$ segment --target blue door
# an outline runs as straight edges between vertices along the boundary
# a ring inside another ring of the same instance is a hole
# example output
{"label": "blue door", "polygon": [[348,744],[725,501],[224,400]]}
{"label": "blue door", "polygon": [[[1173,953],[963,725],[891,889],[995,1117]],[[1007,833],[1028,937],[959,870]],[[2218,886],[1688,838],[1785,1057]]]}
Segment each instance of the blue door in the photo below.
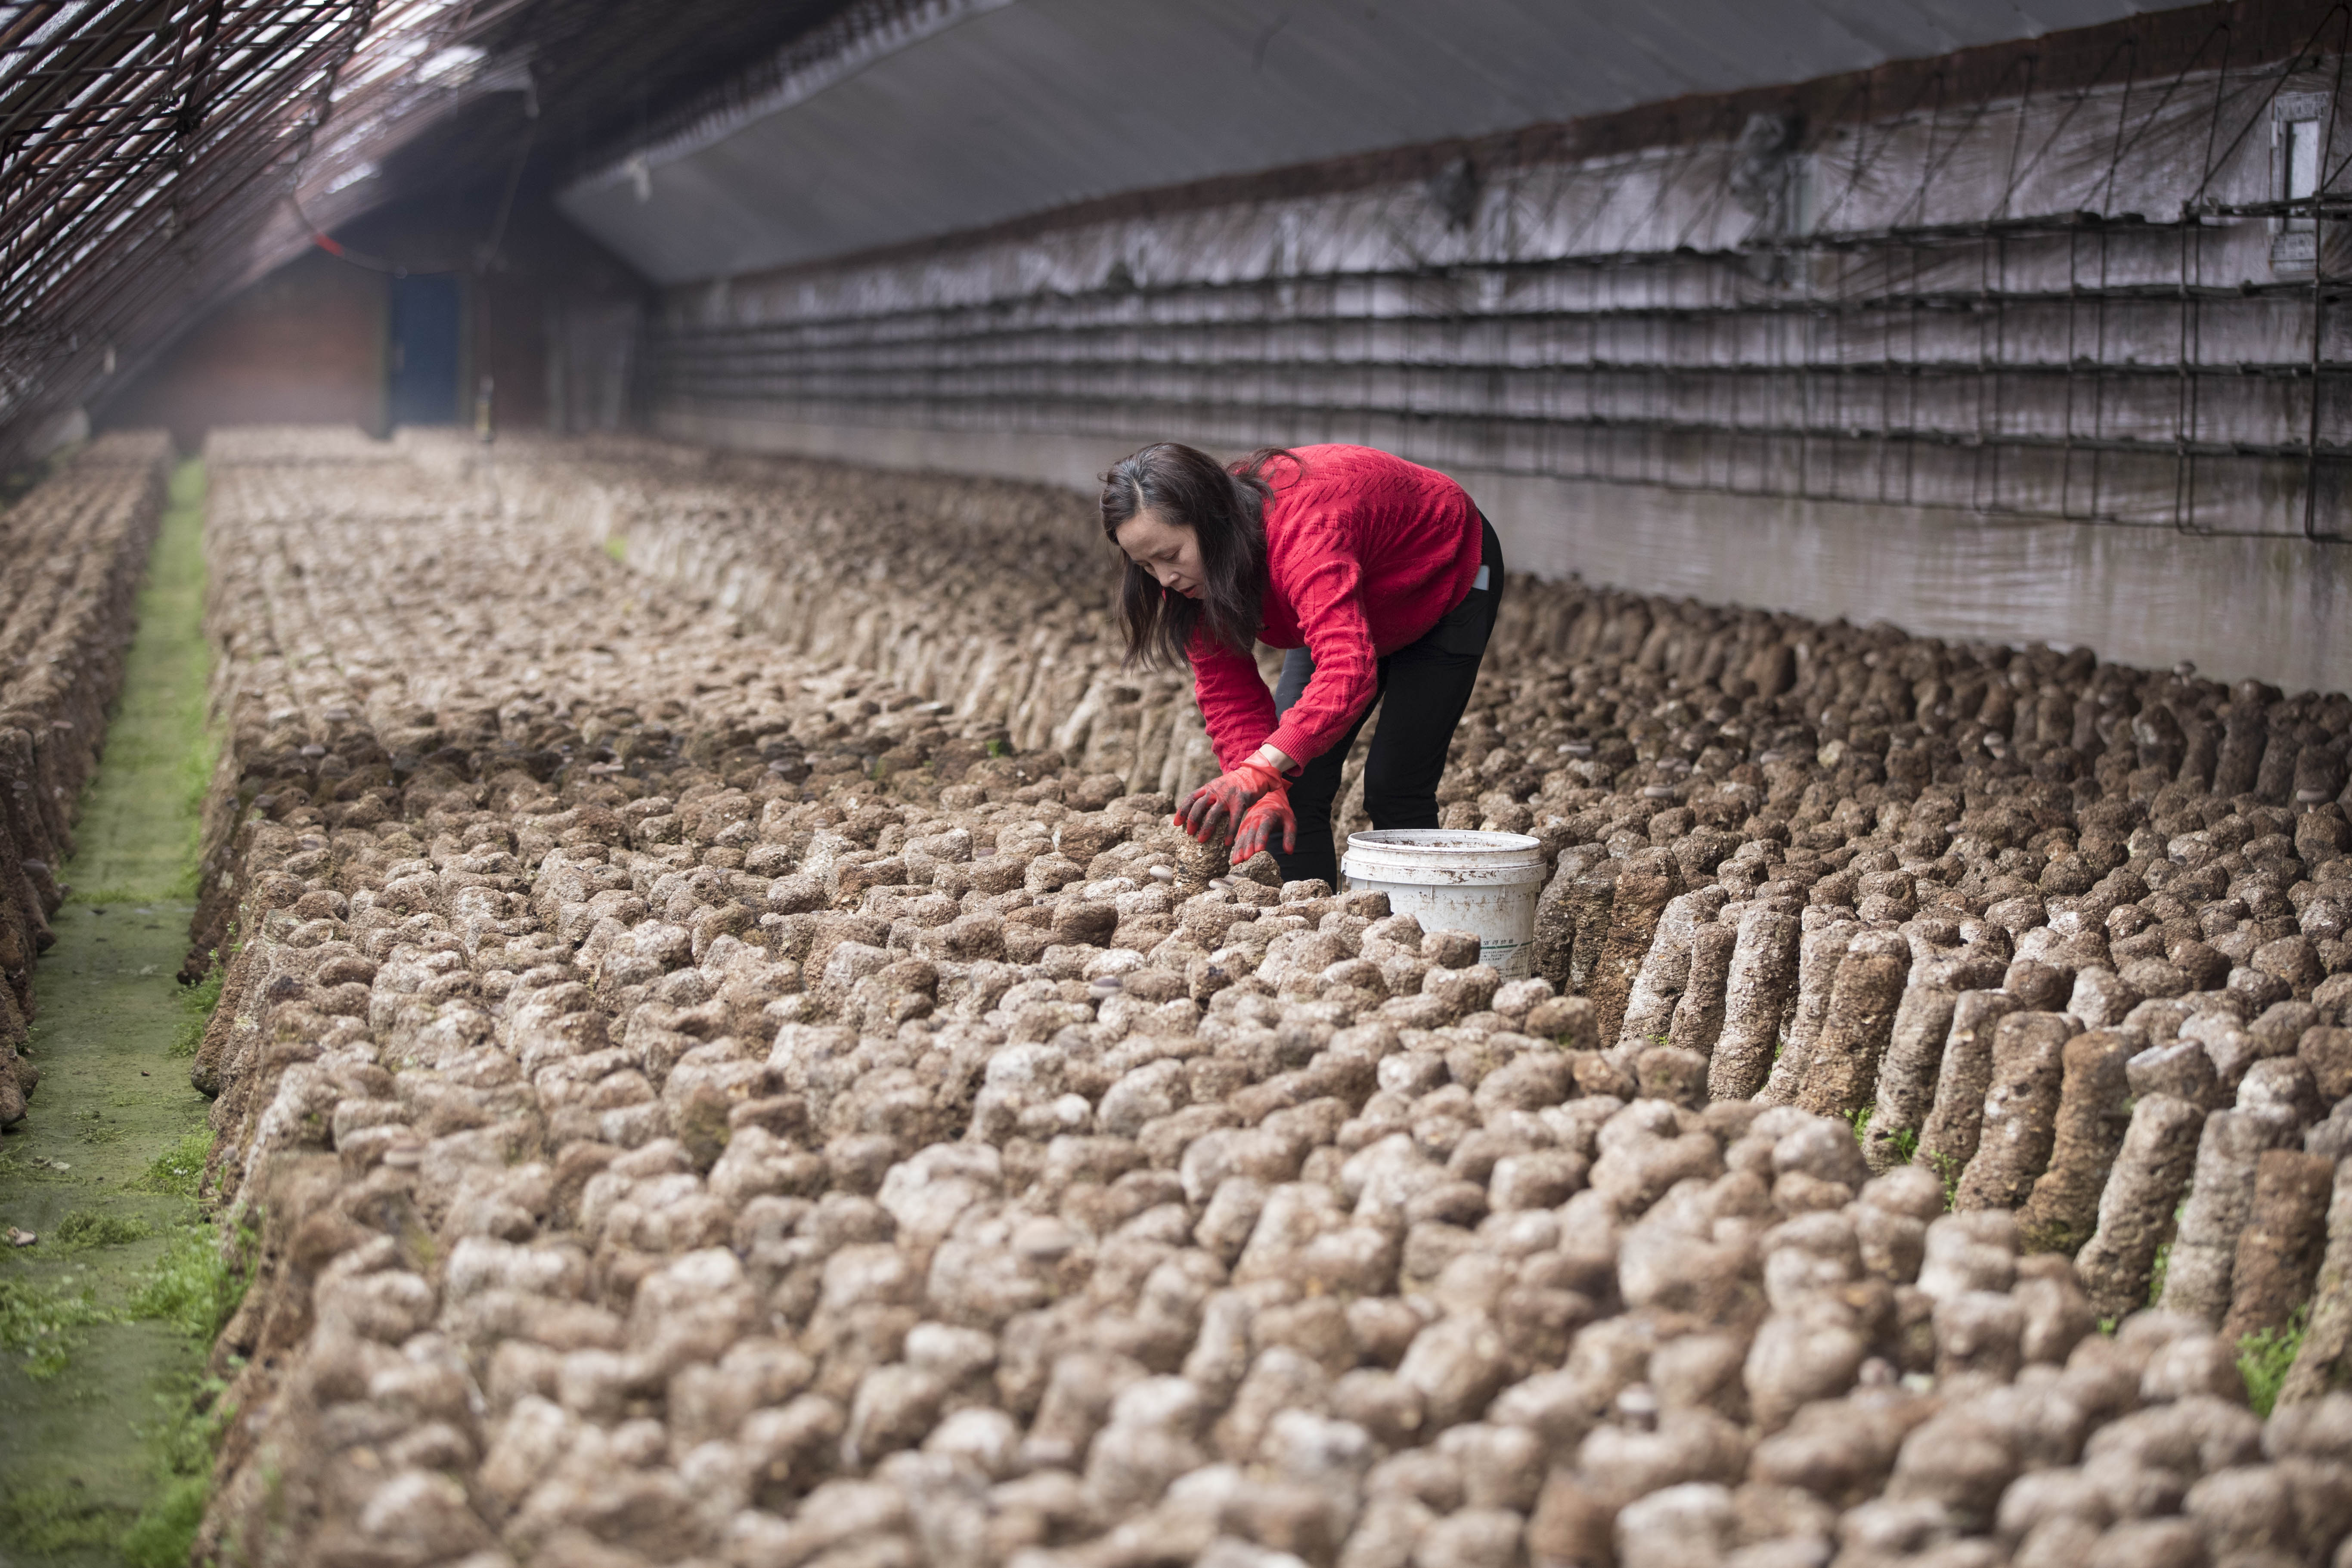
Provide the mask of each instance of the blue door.
{"label": "blue door", "polygon": [[390,355],[389,418],[394,426],[450,424],[457,421],[461,308],[459,279],[453,275],[400,277],[393,279]]}

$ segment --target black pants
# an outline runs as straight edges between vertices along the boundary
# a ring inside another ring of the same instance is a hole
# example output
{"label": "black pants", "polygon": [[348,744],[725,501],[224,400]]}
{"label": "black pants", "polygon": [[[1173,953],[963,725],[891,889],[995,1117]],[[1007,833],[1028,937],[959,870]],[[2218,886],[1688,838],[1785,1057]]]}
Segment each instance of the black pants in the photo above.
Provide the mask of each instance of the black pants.
{"label": "black pants", "polygon": [[[1297,822],[1297,850],[1274,852],[1285,880],[1319,879],[1337,888],[1339,880],[1330,820],[1344,763],[1359,732],[1377,705],[1381,720],[1370,746],[1364,777],[1366,808],[1375,828],[1436,828],[1440,824],[1435,796],[1454,729],[1467,704],[1500,603],[1505,568],[1496,534],[1482,516],[1482,564],[1486,586],[1473,590],[1418,640],[1378,660],[1378,685],[1373,700],[1330,749],[1308,763],[1287,794]],[[1307,648],[1288,650],[1274,698],[1277,713],[1287,711],[1303,695],[1315,667]]]}

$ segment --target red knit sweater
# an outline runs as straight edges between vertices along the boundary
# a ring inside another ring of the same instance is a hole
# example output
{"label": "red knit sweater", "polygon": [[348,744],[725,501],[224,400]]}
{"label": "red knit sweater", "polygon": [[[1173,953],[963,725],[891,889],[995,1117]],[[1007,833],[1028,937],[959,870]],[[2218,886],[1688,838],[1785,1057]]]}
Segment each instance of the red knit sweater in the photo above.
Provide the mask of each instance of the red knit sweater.
{"label": "red knit sweater", "polygon": [[1268,742],[1301,764],[1334,746],[1377,694],[1376,659],[1416,640],[1469,593],[1480,565],[1482,537],[1478,510],[1460,487],[1443,475],[1376,449],[1348,444],[1297,447],[1300,468],[1276,458],[1265,476],[1276,488],[1263,512],[1269,569],[1259,639],[1274,647],[1307,647],[1316,668],[1304,695],[1277,722],[1273,699],[1252,658],[1196,635],[1191,650],[1198,702],[1222,767],[1230,768]]}

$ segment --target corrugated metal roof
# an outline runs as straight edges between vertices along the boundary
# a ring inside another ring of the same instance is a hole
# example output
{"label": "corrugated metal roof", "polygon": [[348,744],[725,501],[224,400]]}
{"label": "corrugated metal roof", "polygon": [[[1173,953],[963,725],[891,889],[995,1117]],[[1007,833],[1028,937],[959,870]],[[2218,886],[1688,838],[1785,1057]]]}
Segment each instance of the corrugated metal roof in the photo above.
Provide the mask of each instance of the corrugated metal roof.
{"label": "corrugated metal roof", "polygon": [[735,92],[676,131],[619,153],[560,195],[564,211],[653,279],[673,283],[764,268],[959,231],[1101,195],[1600,113],[1679,96],[1789,82],[2105,21],[2150,8],[2124,0],[931,0],[893,7],[898,26],[859,38],[854,59],[773,72],[760,92]]}

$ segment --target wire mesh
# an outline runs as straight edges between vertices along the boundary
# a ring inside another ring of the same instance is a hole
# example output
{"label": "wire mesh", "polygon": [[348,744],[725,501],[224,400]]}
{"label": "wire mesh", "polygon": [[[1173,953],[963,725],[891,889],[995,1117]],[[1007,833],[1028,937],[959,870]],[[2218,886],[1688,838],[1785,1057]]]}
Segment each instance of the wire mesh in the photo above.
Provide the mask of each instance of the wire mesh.
{"label": "wire mesh", "polygon": [[301,149],[325,111],[328,88],[371,22],[372,0],[56,0],[20,6],[0,27],[0,457],[20,445],[37,418],[113,366],[118,351],[144,346],[232,267],[257,214],[283,194]]}

